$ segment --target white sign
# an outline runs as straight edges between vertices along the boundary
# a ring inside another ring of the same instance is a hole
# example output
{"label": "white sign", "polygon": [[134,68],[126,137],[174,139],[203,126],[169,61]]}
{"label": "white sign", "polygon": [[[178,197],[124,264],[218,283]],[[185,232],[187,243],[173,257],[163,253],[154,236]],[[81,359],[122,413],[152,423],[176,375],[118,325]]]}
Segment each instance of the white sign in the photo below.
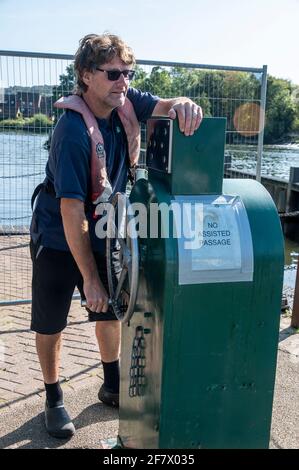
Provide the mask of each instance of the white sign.
{"label": "white sign", "polygon": [[[178,239],[179,285],[191,284],[229,282],[243,282],[252,281],[254,267],[252,237],[249,222],[244,204],[239,196],[223,195],[182,196],[178,195],[174,200],[182,206],[183,216],[183,235]],[[175,214],[176,227],[180,222],[179,217]]]}
{"label": "white sign", "polygon": [[[234,208],[231,204],[203,204],[203,219],[202,228],[198,233],[198,247],[192,250],[192,255],[191,269],[197,271],[237,269],[241,269],[241,251],[239,231],[236,215]],[[197,210],[195,205],[194,210]]]}

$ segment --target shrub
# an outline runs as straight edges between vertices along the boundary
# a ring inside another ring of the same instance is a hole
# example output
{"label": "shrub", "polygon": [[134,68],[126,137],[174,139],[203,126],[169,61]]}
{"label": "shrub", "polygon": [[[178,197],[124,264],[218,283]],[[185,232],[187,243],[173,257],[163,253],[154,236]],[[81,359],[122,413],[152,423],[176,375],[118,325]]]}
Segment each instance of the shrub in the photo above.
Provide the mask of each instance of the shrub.
{"label": "shrub", "polygon": [[53,125],[52,121],[50,118],[43,114],[35,114],[33,117],[26,119],[26,124],[27,124],[31,127],[48,127]]}
{"label": "shrub", "polygon": [[8,129],[33,131],[37,132],[43,129],[48,129],[53,127],[53,123],[51,119],[47,116],[43,114],[37,114],[30,118],[26,118],[8,119],[0,121],[0,129]]}

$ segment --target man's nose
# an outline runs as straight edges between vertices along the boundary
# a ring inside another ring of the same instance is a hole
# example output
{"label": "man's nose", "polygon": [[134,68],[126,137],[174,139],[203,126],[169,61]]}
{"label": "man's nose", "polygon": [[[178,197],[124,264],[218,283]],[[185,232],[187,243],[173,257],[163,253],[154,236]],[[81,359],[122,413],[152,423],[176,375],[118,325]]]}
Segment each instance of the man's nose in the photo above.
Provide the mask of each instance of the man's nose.
{"label": "man's nose", "polygon": [[121,73],[119,78],[118,81],[118,82],[125,83],[125,85],[128,81],[125,77],[123,73]]}

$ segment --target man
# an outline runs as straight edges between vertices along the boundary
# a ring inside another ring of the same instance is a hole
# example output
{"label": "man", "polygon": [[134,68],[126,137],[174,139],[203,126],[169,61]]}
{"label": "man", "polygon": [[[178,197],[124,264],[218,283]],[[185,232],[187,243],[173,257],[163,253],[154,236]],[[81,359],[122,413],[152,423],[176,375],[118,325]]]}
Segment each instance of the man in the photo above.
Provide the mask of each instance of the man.
{"label": "man", "polygon": [[[82,114],[69,108],[61,117],[53,133],[49,157],[46,168],[46,179],[37,197],[31,226],[31,254],[33,262],[32,301],[32,330],[36,332],[36,345],[46,388],[45,422],[47,431],[53,436],[65,438],[73,435],[75,430],[70,418],[64,407],[62,390],[59,384],[59,373],[61,342],[61,332],[65,327],[74,289],[77,285],[82,296],[85,297],[88,311],[96,316],[96,335],[99,345],[104,374],[104,382],[99,392],[99,399],[109,405],[118,406],[119,388],[119,360],[121,327],[108,304],[107,281],[104,242],[95,236],[94,207],[90,200],[93,144]],[[75,97],[94,118],[103,137],[107,168],[102,169],[107,176],[112,192],[125,192],[128,175],[130,144],[130,134],[121,118],[121,111],[127,102],[131,103],[136,122],[144,121],[151,116],[168,116],[173,119],[178,117],[180,129],[186,135],[192,135],[199,126],[202,118],[201,108],[187,98],[162,99],[129,87],[130,81],[133,77],[135,60],[132,50],[117,36],[107,34],[100,36],[91,33],[83,38],[76,54],[74,66],[77,78],[76,94],[82,98]]]}

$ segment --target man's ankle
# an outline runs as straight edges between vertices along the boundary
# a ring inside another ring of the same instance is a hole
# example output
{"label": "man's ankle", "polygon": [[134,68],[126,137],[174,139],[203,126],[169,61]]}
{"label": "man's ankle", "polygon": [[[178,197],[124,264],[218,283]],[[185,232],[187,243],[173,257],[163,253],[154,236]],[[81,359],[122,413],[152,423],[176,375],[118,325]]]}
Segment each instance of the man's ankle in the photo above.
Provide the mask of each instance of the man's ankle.
{"label": "man's ankle", "polygon": [[47,404],[49,408],[50,408],[63,405],[63,392],[60,385],[59,381],[55,382],[57,383],[53,383],[49,384],[45,383],[46,395]]}
{"label": "man's ankle", "polygon": [[104,376],[104,385],[106,389],[113,393],[119,393],[119,383],[120,379],[119,372],[119,360],[115,360],[117,361],[110,362],[106,362],[102,361]]}

